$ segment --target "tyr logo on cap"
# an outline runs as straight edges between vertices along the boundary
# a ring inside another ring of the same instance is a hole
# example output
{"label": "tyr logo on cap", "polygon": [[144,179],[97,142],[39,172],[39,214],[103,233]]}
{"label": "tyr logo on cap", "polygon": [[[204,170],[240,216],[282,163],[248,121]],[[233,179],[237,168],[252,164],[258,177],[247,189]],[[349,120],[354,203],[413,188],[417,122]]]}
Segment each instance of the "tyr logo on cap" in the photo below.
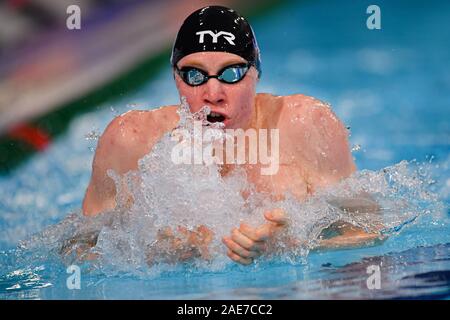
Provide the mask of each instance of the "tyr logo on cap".
{"label": "tyr logo on cap", "polygon": [[232,41],[236,38],[235,37],[232,33],[223,31],[219,31],[218,33],[214,33],[213,31],[209,30],[205,30],[203,31],[196,32],[196,35],[199,35],[199,43],[204,43],[204,35],[207,34],[211,35],[213,44],[214,43],[217,43],[218,37],[222,35],[231,45],[235,45],[236,44]]}

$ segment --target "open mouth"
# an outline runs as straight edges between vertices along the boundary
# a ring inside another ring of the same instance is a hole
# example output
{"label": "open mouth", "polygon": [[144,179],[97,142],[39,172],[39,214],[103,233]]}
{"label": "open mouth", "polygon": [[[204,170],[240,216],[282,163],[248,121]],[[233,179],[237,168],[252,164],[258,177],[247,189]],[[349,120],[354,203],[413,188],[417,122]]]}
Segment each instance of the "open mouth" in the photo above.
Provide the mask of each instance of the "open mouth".
{"label": "open mouth", "polygon": [[225,116],[221,114],[215,112],[211,112],[208,116],[207,114],[207,121],[212,123],[219,122],[223,122],[225,120]]}

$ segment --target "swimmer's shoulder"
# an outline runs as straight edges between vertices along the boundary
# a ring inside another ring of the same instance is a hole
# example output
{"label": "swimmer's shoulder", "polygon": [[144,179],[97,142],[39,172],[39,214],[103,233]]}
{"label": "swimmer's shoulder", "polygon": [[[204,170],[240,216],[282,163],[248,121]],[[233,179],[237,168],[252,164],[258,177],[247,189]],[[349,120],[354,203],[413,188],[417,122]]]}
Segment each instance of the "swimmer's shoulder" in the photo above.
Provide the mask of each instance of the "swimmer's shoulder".
{"label": "swimmer's shoulder", "polygon": [[296,94],[283,96],[266,93],[258,93],[256,97],[256,106],[258,109],[260,114],[264,114],[266,118],[276,122],[276,126],[278,127],[282,126],[287,128],[292,127],[291,124],[295,124],[297,119],[302,119],[301,125],[318,125],[318,121],[323,120],[324,118],[337,121],[337,117],[332,110],[329,104],[311,96],[309,96],[302,94]]}
{"label": "swimmer's shoulder", "polygon": [[289,106],[290,107],[297,107],[313,105],[321,104],[325,105],[327,104],[316,98],[302,94],[295,94],[283,96],[284,95],[276,95],[268,93],[258,93],[256,96],[256,100],[257,104],[264,105],[275,105],[279,107]]}
{"label": "swimmer's shoulder", "polygon": [[83,213],[90,216],[115,206],[115,186],[114,182],[108,175],[108,170],[112,170],[117,174],[123,174],[132,170],[136,170],[138,166],[138,161],[150,151],[155,143],[163,136],[165,132],[176,126],[177,120],[176,106],[169,106],[149,111],[133,110],[120,115],[112,120],[103,133],[98,142],[92,167],[92,176],[83,201]]}
{"label": "swimmer's shoulder", "polygon": [[179,120],[179,116],[177,112],[178,108],[178,105],[168,105],[170,106],[165,106],[150,110],[143,111],[146,115],[142,121],[144,126],[150,129],[153,128],[153,130],[157,131],[162,134],[175,128]]}
{"label": "swimmer's shoulder", "polygon": [[119,137],[120,138],[124,138],[128,143],[141,138],[144,139],[149,136],[157,136],[161,135],[175,127],[179,119],[177,112],[177,106],[173,105],[170,106],[166,106],[151,110],[131,110],[114,118],[108,126],[104,133]]}
{"label": "swimmer's shoulder", "polygon": [[332,110],[331,105],[317,98],[310,96],[302,94],[295,94],[291,95],[283,96],[283,107],[285,112],[297,115],[304,113],[309,113],[313,115],[332,115]]}
{"label": "swimmer's shoulder", "polygon": [[334,112],[330,104],[314,97],[302,94],[294,94],[292,95],[282,96],[282,109],[280,117],[280,120],[288,125],[287,127],[295,131],[298,129],[303,130],[307,127],[313,126],[317,129],[327,126],[329,130],[333,128],[342,132],[343,125]]}
{"label": "swimmer's shoulder", "polygon": [[[300,94],[297,94],[283,97],[283,109],[280,118],[284,123],[284,129],[288,140],[294,145],[299,146],[298,150],[298,155],[303,156],[306,160],[302,164],[314,168],[311,172],[315,172],[319,178],[328,177],[324,180],[337,179],[348,176],[356,170],[349,146],[348,137],[348,131],[345,125],[335,114],[330,104],[313,97]],[[326,152],[326,157],[323,156],[323,152]]]}
{"label": "swimmer's shoulder", "polygon": [[134,162],[134,160],[140,158],[150,151],[154,144],[167,132],[173,129],[178,122],[177,106],[165,106],[152,110],[131,110],[114,118],[109,124],[100,138],[97,148],[97,153],[101,154],[105,153],[108,158],[120,158],[125,157]]}

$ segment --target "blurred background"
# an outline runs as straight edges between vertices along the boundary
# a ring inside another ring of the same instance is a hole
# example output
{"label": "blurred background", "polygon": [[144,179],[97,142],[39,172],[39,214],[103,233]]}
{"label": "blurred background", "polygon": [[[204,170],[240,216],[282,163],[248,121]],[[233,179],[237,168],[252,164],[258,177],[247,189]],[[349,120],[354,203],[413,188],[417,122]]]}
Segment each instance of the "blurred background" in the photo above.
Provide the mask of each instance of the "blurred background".
{"label": "blurred background", "polygon": [[[80,207],[91,172],[91,164],[97,141],[107,124],[120,113],[134,109],[150,109],[179,102],[169,63],[170,50],[177,30],[186,16],[196,9],[209,4],[220,4],[232,7],[248,18],[254,29],[261,51],[263,73],[257,91],[281,95],[301,93],[315,97],[331,104],[334,111],[349,129],[353,154],[359,169],[378,170],[405,160],[432,163],[440,178],[432,187],[447,203],[450,196],[449,164],[450,160],[450,26],[450,1],[388,0],[329,1],[325,0],[281,1],[203,1],[85,0],[79,1],[57,0],[3,0],[0,6],[0,248],[11,247],[27,235],[61,219],[70,211]],[[69,30],[66,25],[69,5],[78,5],[81,13],[81,29]],[[367,29],[367,7],[377,4],[381,12],[381,29]]]}
{"label": "blurred background", "polygon": [[[159,67],[163,66],[176,32],[186,15],[200,7],[214,3],[232,7],[244,13],[257,14],[276,3],[273,1],[220,1],[98,0],[7,0],[0,2],[0,172],[7,172],[16,167],[34,152],[44,150],[54,137],[62,133],[73,118],[78,114],[86,111],[113,97],[130,91],[154,76]],[[78,5],[80,28],[70,29],[66,24],[73,25],[75,20],[71,5]]]}

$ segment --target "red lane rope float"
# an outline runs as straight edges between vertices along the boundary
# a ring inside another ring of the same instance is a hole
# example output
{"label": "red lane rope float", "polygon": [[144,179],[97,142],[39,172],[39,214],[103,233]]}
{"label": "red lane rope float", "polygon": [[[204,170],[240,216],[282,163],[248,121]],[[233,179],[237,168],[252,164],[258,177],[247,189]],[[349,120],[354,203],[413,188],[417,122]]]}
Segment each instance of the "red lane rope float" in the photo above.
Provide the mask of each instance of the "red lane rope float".
{"label": "red lane rope float", "polygon": [[8,132],[8,136],[15,139],[23,141],[29,144],[38,151],[43,151],[49,145],[51,141],[51,137],[44,131],[36,127],[26,124],[19,124],[13,128]]}
{"label": "red lane rope float", "polygon": [[28,4],[29,1],[27,0],[8,0],[7,3],[9,5],[14,8],[20,8]]}

